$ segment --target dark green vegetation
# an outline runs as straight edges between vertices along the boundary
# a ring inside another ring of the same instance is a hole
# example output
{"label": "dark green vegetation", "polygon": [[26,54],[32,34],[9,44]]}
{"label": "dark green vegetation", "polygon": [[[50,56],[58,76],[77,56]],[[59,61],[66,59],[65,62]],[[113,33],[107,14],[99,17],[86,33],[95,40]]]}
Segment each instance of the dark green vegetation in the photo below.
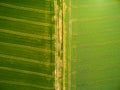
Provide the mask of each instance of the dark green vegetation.
{"label": "dark green vegetation", "polygon": [[68,86],[67,90],[120,90],[120,0],[65,0],[68,1],[67,6],[71,8],[68,12],[69,12],[65,18],[68,18],[66,22],[67,24],[69,21],[69,25],[65,27],[67,27],[68,34],[67,35],[67,49],[68,55],[67,53],[68,60],[67,58],[68,68],[68,78],[67,83],[68,81]]}
{"label": "dark green vegetation", "polygon": [[54,53],[55,49],[54,42],[54,22],[53,18],[54,14],[54,5],[53,0],[0,0],[0,90],[54,90],[55,88],[54,83],[55,85],[55,78],[54,74],[55,66],[55,57]]}

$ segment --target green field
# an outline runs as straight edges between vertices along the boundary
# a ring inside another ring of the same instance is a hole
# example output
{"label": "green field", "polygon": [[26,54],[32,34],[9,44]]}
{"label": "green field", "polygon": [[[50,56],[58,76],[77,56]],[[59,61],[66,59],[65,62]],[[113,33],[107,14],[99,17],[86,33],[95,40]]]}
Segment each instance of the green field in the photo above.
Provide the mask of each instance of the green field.
{"label": "green field", "polygon": [[55,52],[54,54],[55,49],[54,42],[55,44],[54,35],[54,20],[52,19],[54,15],[54,4],[52,0],[0,0],[0,90],[54,90],[55,88],[55,78],[54,74],[55,66]]}
{"label": "green field", "polygon": [[120,0],[0,0],[0,90],[120,90]]}
{"label": "green field", "polygon": [[67,15],[65,16],[67,31],[67,55],[68,73],[66,77],[68,77],[66,81],[67,83],[66,90],[120,90],[120,0],[65,0],[68,8],[70,8],[66,11]]}

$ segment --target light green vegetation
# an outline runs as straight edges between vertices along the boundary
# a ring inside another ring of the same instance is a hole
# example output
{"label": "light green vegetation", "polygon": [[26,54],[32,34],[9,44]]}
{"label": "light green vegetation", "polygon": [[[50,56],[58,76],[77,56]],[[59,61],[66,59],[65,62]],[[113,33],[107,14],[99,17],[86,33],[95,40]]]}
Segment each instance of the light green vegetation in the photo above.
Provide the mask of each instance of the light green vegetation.
{"label": "light green vegetation", "polygon": [[67,5],[68,9],[67,14],[65,18],[67,27],[67,59],[68,69],[67,67],[68,72],[67,77],[67,90],[120,90],[120,0],[66,0]]}

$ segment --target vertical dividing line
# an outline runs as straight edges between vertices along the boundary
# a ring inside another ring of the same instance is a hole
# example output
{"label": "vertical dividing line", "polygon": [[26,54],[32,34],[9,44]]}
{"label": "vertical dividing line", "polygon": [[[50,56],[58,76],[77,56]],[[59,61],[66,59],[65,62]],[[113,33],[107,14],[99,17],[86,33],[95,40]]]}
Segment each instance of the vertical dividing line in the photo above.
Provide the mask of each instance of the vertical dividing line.
{"label": "vertical dividing line", "polygon": [[57,2],[58,1],[54,0],[54,15],[55,27],[55,90],[57,90],[57,82],[58,84],[57,79],[57,65],[56,67],[57,63],[57,50],[58,52],[57,47],[57,42],[58,44],[57,39],[57,34],[58,36],[57,32],[58,34],[57,29],[57,4],[56,6]]}
{"label": "vertical dividing line", "polygon": [[69,52],[68,57],[69,57],[68,60],[68,90],[71,90],[71,45],[72,31],[72,21],[71,16],[72,18],[71,5],[71,0],[69,0],[69,31],[68,29],[69,34],[68,32],[69,36],[68,35],[69,39],[69,43],[68,54]]}
{"label": "vertical dividing line", "polygon": [[66,34],[65,21],[65,16],[66,6],[64,2],[66,1],[62,0],[62,10],[63,14],[62,12],[62,17],[63,23],[62,21],[63,27],[63,90],[66,90],[66,64],[67,66],[66,61]]}
{"label": "vertical dividing line", "polygon": [[58,18],[58,11],[57,0],[54,0],[54,11],[55,15],[54,13],[55,26],[55,90],[59,90],[59,86],[58,77],[58,69],[57,65],[58,61],[58,22],[57,24]]}
{"label": "vertical dividing line", "polygon": [[55,21],[55,90],[62,90],[63,88],[62,84],[63,86],[63,21],[62,23],[63,19],[63,15],[62,17],[63,13],[62,8],[61,4],[62,6],[62,0],[54,0],[54,5],[55,13],[54,17]]}
{"label": "vertical dividing line", "polygon": [[65,78],[64,73],[65,75],[64,69],[65,71],[64,64],[64,53],[65,55],[64,50],[64,38],[65,40],[64,35],[64,26],[63,25],[64,25],[63,21],[64,23],[63,19],[64,21],[63,16],[64,11],[63,13],[64,10],[62,9],[64,9],[63,4],[64,0],[61,0],[61,5],[62,17],[61,16],[62,19],[62,67],[63,65],[62,70],[62,90],[64,90],[65,86],[64,88],[64,82]]}

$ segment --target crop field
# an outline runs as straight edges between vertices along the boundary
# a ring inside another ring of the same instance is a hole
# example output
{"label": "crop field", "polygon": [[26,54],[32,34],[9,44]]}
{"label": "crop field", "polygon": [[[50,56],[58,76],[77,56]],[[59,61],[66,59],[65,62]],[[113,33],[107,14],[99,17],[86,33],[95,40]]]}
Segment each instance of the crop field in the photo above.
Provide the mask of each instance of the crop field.
{"label": "crop field", "polygon": [[68,77],[66,81],[68,86],[66,90],[120,90],[120,0],[67,0],[67,6],[69,6],[69,9],[67,14],[65,18],[67,19],[65,23],[68,23],[67,28],[67,43],[66,41],[67,47],[67,56],[66,54],[67,59],[68,69],[68,73],[66,76]]}
{"label": "crop field", "polygon": [[[0,0],[0,90],[120,90],[120,0]],[[53,1],[59,1],[56,3]],[[58,6],[55,4],[59,4]],[[55,16],[58,15],[58,17]]]}
{"label": "crop field", "polygon": [[55,61],[54,56],[55,58],[54,51],[54,20],[53,22],[54,8],[53,1],[51,0],[0,0],[0,90],[54,90],[55,86],[54,87],[55,79],[54,73],[55,65]]}

